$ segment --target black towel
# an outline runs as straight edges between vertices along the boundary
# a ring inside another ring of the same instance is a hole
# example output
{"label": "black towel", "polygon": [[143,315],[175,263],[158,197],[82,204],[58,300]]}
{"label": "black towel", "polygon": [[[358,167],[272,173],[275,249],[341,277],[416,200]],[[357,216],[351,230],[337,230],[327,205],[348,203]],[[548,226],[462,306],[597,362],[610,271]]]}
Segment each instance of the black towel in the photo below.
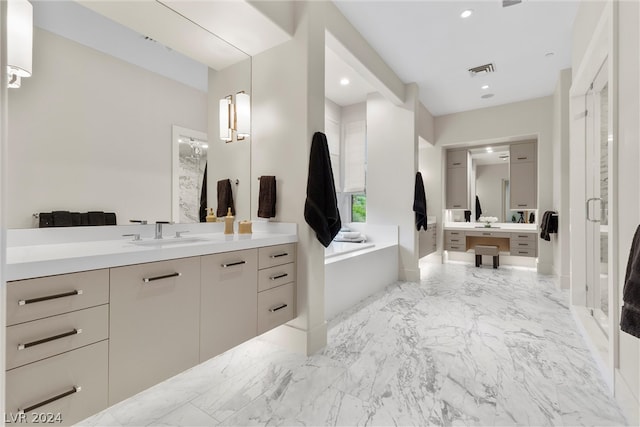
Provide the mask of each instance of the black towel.
{"label": "black towel", "polygon": [[316,132],[313,136],[310,153],[309,167],[304,215],[306,221],[315,232],[318,240],[327,248],[342,227],[338,208],[330,157],[326,136],[320,132]]}
{"label": "black towel", "polygon": [[78,212],[72,212],[70,213],[72,222],[72,226],[80,226],[81,224],[81,214]]}
{"label": "black towel", "polygon": [[228,178],[217,182],[217,194],[218,204],[216,213],[218,217],[222,217],[227,216],[228,208],[231,208],[231,214],[235,216],[235,212],[231,182]]}
{"label": "black towel", "polygon": [[39,213],[39,228],[44,228],[53,227],[53,214],[51,213],[47,213],[41,212],[43,213]]}
{"label": "black towel", "polygon": [[475,219],[477,222],[482,214],[482,211],[479,199],[477,195],[476,196],[476,200],[475,202],[476,206]]}
{"label": "black towel", "polygon": [[633,239],[628,260],[623,291],[623,304],[620,323],[621,330],[634,336],[640,338],[640,225],[636,231]]}
{"label": "black towel", "polygon": [[199,218],[200,222],[206,222],[207,210],[208,203],[207,202],[207,168],[208,164],[206,162],[204,171],[202,184],[201,188],[200,203],[199,214]]}
{"label": "black towel", "polygon": [[112,212],[105,212],[104,214],[105,224],[103,225],[117,225],[117,221],[116,214]]}
{"label": "black towel", "polygon": [[52,211],[53,223],[53,227],[68,227],[72,226],[72,217],[70,211]]}
{"label": "black towel", "polygon": [[415,212],[415,219],[416,229],[419,231],[421,227],[425,230],[427,229],[427,205],[425,192],[424,185],[422,177],[421,172],[417,172],[415,180],[414,195],[413,211]]}
{"label": "black towel", "polygon": [[257,215],[261,218],[271,218],[276,216],[276,181],[275,176],[260,176],[260,178],[258,209]]}
{"label": "black towel", "polygon": [[104,226],[105,224],[105,215],[103,211],[90,211],[89,210],[88,215],[89,226]]}
{"label": "black towel", "polygon": [[542,218],[541,225],[541,229],[540,238],[550,242],[550,233],[557,233],[557,217],[553,216],[557,213],[554,211],[545,211]]}

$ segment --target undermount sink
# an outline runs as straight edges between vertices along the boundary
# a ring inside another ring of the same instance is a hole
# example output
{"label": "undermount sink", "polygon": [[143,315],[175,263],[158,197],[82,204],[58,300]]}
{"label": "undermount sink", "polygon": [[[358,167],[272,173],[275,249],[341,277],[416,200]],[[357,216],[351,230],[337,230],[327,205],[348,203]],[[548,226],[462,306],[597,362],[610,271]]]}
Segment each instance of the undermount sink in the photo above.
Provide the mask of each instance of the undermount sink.
{"label": "undermount sink", "polygon": [[144,246],[164,246],[180,244],[185,244],[201,242],[206,241],[206,239],[199,237],[178,237],[180,238],[173,237],[169,237],[171,238],[155,239],[133,241],[127,242],[135,245]]}

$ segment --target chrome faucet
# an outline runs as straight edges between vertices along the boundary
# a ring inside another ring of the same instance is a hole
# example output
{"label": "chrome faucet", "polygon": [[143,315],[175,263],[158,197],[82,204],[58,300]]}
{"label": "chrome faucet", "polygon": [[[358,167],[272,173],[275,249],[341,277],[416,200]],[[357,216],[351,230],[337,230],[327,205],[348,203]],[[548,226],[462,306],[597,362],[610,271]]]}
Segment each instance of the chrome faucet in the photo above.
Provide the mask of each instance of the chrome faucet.
{"label": "chrome faucet", "polygon": [[155,239],[161,239],[163,238],[162,233],[162,228],[163,224],[170,224],[170,222],[166,221],[156,221],[155,226]]}

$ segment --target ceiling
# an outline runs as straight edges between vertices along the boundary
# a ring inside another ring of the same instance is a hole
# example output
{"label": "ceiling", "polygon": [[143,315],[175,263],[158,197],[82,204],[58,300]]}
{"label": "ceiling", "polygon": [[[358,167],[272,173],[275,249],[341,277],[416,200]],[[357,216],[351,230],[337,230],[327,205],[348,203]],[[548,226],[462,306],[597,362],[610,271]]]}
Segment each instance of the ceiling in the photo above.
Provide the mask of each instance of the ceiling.
{"label": "ceiling", "polygon": [[476,165],[487,165],[502,164],[509,165],[509,155],[510,153],[508,144],[505,146],[499,146],[475,148],[469,149],[472,158]]}
{"label": "ceiling", "polygon": [[[456,1],[450,0],[397,1],[381,0],[334,0],[337,7],[405,83],[416,82],[420,88],[420,100],[434,116],[505,104],[550,95],[554,92],[559,70],[571,67],[571,44],[572,26],[579,5],[576,0],[525,0],[519,4],[503,9],[501,0]],[[495,73],[471,77],[467,69],[489,63],[495,64]],[[465,9],[473,9],[473,14],[464,20],[459,16]],[[495,96],[486,99],[480,98],[488,93]],[[489,85],[489,89],[480,89],[484,85]]]}
{"label": "ceiling", "polygon": [[[374,88],[338,55],[331,48],[325,47],[325,96],[340,106],[346,106],[366,101],[366,97],[368,93],[375,92]],[[348,79],[349,83],[345,85],[341,84],[341,80]]]}

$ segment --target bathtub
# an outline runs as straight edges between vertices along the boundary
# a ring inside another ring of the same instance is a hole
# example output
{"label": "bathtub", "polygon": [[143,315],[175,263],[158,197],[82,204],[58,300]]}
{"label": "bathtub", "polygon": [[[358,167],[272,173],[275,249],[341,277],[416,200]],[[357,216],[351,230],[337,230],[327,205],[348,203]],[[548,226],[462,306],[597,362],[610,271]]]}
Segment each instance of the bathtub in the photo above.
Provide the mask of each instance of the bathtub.
{"label": "bathtub", "polygon": [[364,299],[398,280],[398,234],[396,226],[367,226],[360,224],[361,229],[356,229],[367,236],[369,241],[365,243],[343,242],[333,242],[325,250],[325,318],[330,319]]}

